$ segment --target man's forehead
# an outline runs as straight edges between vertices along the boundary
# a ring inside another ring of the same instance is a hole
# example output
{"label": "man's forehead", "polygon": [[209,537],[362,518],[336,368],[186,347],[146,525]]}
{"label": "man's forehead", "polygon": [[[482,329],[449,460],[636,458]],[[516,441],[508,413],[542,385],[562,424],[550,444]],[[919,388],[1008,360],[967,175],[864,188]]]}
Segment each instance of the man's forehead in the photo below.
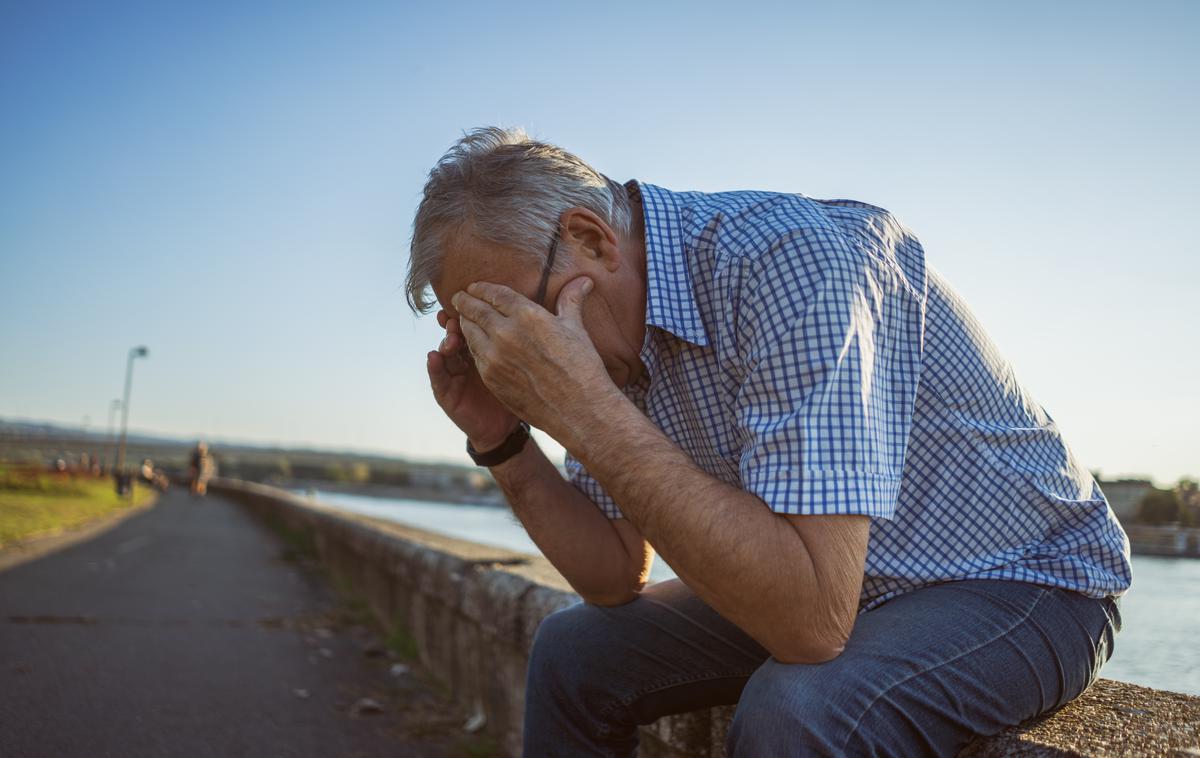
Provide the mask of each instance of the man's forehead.
{"label": "man's forehead", "polygon": [[538,277],[533,264],[528,257],[494,244],[467,244],[449,245],[443,259],[441,271],[437,281],[432,282],[434,293],[442,307],[450,313],[449,300],[455,293],[464,289],[473,282],[486,281],[507,286],[528,296],[529,281]]}

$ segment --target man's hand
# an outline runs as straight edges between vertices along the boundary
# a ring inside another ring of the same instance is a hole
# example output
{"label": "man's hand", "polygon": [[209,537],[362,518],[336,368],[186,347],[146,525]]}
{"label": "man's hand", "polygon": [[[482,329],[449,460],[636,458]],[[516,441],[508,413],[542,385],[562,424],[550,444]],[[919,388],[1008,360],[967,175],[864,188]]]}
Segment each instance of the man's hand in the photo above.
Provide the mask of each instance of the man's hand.
{"label": "man's hand", "polygon": [[558,296],[557,314],[552,314],[506,286],[483,282],[471,283],[465,292],[457,292],[451,300],[460,317],[461,327],[484,385],[503,404],[531,424],[547,432],[570,450],[572,441],[607,404],[623,397],[610,378],[582,322],[582,304],[593,285],[589,277],[578,277],[565,285]]}
{"label": "man's hand", "polygon": [[499,446],[518,424],[518,418],[490,393],[482,381],[466,349],[458,318],[448,316],[445,311],[438,311],[438,322],[447,332],[437,351],[430,351],[427,356],[427,369],[435,399],[449,417],[466,435],[476,450],[484,452]]}

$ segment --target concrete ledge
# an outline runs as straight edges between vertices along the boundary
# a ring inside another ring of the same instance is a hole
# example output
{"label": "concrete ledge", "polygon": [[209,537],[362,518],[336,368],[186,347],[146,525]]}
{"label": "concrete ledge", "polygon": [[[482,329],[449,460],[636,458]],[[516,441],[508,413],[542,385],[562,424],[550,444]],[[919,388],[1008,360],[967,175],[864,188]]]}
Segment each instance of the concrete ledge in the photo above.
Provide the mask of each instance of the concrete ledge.
{"label": "concrete ledge", "polygon": [[[1100,678],[1089,689],[1058,712],[988,737],[978,738],[959,753],[959,758],[1003,758],[1011,756],[1049,757],[1078,756],[1200,756],[1200,698]],[[642,730],[642,745],[638,754],[643,758],[683,758],[687,756],[714,758],[725,755],[723,741],[734,711],[734,706],[721,706],[708,710],[662,718]]]}
{"label": "concrete ledge", "polygon": [[[534,634],[545,615],[582,601],[544,558],[486,546],[339,510],[269,487],[227,480],[213,480],[208,489],[243,504],[294,533],[307,535],[326,567],[355,586],[390,630],[409,636],[422,663],[443,680],[456,700],[488,718],[486,728],[508,756],[520,756],[526,663]],[[1005,755],[1046,756],[1200,755],[1200,698],[1100,679],[1080,697],[1055,714],[972,743],[961,755],[981,758]],[[660,719],[641,730],[643,757],[704,758],[724,756],[724,737],[735,706],[724,706]]]}
{"label": "concrete ledge", "polygon": [[996,758],[1018,754],[1062,755],[1115,756],[1200,756],[1200,698],[1099,678],[1086,692],[1053,715],[1021,728],[1010,729],[985,741],[979,739],[960,755],[972,758]]}

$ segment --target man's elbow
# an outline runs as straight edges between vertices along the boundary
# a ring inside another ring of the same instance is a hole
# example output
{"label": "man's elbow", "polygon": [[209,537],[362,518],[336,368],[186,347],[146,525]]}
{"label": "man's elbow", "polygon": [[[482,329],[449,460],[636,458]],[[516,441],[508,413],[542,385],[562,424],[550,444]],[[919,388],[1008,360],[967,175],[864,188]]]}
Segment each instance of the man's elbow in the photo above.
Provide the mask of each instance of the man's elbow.
{"label": "man's elbow", "polygon": [[617,591],[603,592],[578,592],[584,601],[594,605],[609,607],[623,605],[637,598],[646,585],[645,581],[640,579],[630,586],[624,587]]}
{"label": "man's elbow", "polygon": [[831,661],[843,653],[848,643],[852,624],[835,629],[831,628],[823,634],[815,634],[812,625],[804,625],[804,631],[796,631],[800,625],[792,627],[793,632],[780,640],[773,640],[771,645],[764,645],[775,660],[785,664],[818,664]]}
{"label": "man's elbow", "polygon": [[590,593],[586,595],[580,594],[584,601],[593,605],[608,607],[623,605],[637,598],[640,593],[640,587],[639,590],[631,590],[623,592],[607,594],[596,594]]}
{"label": "man's elbow", "polygon": [[[635,599],[647,585],[649,570],[625,572],[615,583],[606,583],[607,587],[599,591],[581,591],[579,587],[575,587],[576,591],[584,601],[594,605],[603,606],[614,606],[623,605]],[[607,589],[615,585],[617,590]]]}
{"label": "man's elbow", "polygon": [[772,657],[780,663],[789,664],[819,664],[831,661],[839,656],[845,649],[845,645],[811,643],[800,646],[775,647],[768,650]]}

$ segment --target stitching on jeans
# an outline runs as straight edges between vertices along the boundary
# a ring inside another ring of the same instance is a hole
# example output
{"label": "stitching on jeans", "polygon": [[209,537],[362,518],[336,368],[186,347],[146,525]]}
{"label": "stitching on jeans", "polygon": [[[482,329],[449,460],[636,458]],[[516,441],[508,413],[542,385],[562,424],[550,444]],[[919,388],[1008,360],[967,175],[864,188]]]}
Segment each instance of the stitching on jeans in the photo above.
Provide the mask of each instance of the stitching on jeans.
{"label": "stitching on jeans", "polygon": [[958,660],[1004,637],[1019,625],[1024,623],[1032,614],[1045,597],[1050,594],[1053,588],[1043,587],[1042,592],[1022,617],[1014,622],[1011,626],[998,635],[981,643],[973,648],[927,669],[913,674],[891,685],[876,695],[863,711],[853,725],[843,745],[842,753],[846,749],[857,731],[863,719],[883,696],[897,687],[915,678],[926,674]]}
{"label": "stitching on jeans", "polygon": [[638,690],[633,694],[620,700],[618,705],[610,705],[603,713],[615,712],[618,708],[629,709],[632,703],[645,695],[664,690],[672,687],[704,681],[731,678],[749,678],[760,668],[762,663],[745,673],[723,674],[708,673],[690,677],[678,677],[656,683]]}
{"label": "stitching on jeans", "polygon": [[675,686],[713,679],[749,677],[763,664],[759,664],[747,673],[724,674],[708,673],[696,676],[670,679],[664,682],[660,682],[642,689],[622,701],[622,705],[627,707],[635,700],[645,695]]}

